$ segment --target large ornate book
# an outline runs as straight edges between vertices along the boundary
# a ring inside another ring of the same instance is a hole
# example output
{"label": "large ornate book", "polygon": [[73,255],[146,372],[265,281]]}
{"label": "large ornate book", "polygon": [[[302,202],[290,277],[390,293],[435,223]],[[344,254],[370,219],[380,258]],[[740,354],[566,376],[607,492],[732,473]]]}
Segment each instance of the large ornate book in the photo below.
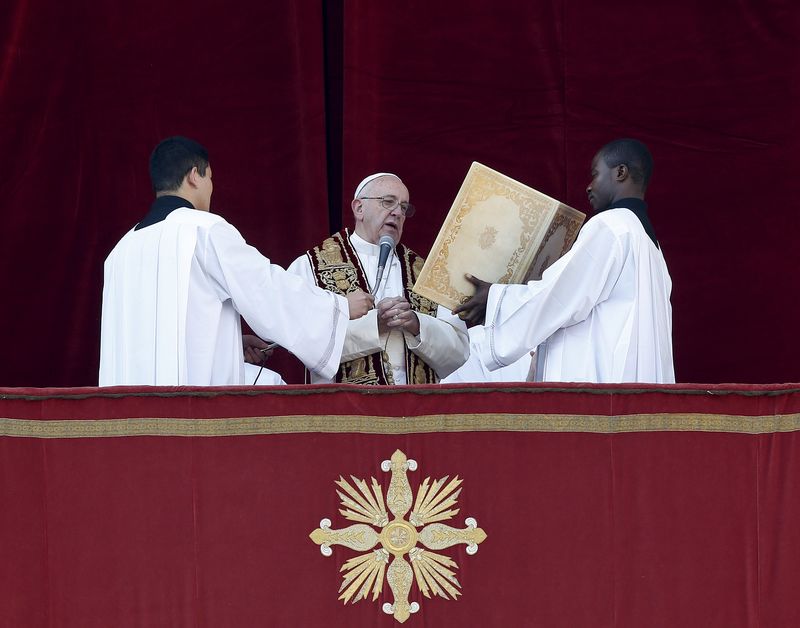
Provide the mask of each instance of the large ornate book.
{"label": "large ornate book", "polygon": [[474,288],[464,277],[465,272],[491,283],[521,283],[540,278],[547,267],[570,249],[585,218],[584,214],[540,192],[477,162],[473,162],[440,231],[414,287],[415,292],[451,309],[467,300],[474,292]]}

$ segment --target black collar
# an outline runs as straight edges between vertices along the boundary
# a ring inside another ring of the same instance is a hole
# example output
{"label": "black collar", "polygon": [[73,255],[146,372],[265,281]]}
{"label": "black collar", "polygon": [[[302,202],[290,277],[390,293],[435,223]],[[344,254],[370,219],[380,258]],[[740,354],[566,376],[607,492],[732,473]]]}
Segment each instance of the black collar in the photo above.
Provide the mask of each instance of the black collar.
{"label": "black collar", "polygon": [[135,231],[150,226],[164,220],[173,210],[180,208],[186,208],[195,209],[192,203],[181,197],[174,195],[165,195],[156,198],[146,216],[135,226]]}
{"label": "black collar", "polygon": [[640,221],[645,231],[657,248],[660,248],[656,238],[654,229],[647,212],[647,204],[644,200],[632,197],[617,200],[611,203],[603,209],[596,211],[599,213],[612,209],[623,208],[627,209],[634,213]]}

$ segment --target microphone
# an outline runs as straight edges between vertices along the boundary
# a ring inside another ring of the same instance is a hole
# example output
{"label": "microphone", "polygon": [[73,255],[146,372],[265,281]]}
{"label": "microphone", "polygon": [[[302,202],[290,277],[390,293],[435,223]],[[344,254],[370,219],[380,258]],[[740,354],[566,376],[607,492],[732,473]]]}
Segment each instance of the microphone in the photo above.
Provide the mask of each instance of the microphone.
{"label": "microphone", "polygon": [[373,296],[376,294],[381,281],[388,258],[395,246],[395,241],[390,235],[383,235],[379,240],[378,244],[380,248],[376,280],[372,292]]}

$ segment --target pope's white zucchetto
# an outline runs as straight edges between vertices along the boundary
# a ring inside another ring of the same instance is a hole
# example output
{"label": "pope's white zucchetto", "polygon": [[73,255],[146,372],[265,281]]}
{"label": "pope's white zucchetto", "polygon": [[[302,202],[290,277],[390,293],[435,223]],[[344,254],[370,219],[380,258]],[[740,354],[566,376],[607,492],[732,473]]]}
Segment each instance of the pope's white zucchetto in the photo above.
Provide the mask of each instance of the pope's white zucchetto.
{"label": "pope's white zucchetto", "polygon": [[380,172],[368,176],[362,180],[356,188],[354,195],[354,199],[357,199],[362,191],[368,184],[376,179],[387,176],[395,177],[402,184],[402,180],[396,174],[385,172]]}

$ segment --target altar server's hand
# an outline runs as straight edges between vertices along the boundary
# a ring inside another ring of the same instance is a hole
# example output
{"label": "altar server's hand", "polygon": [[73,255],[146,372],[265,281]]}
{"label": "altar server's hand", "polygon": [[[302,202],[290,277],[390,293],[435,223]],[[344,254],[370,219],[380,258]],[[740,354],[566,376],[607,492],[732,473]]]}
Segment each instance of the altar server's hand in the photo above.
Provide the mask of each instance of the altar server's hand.
{"label": "altar server's hand", "polygon": [[420,332],[420,327],[419,320],[416,313],[412,310],[409,302],[401,296],[382,299],[377,305],[378,313],[378,324],[380,333],[387,333],[394,329],[398,329],[408,332],[414,336],[418,336]]}
{"label": "altar server's hand", "polygon": [[259,366],[263,366],[274,351],[274,344],[270,344],[254,335],[246,334],[242,336],[244,356],[245,362]]}
{"label": "altar server's hand", "polygon": [[350,320],[354,320],[363,316],[374,307],[374,297],[371,295],[361,290],[357,290],[357,291],[349,293],[346,296],[348,303]]}
{"label": "altar server's hand", "polygon": [[464,303],[453,310],[453,313],[457,315],[465,321],[468,327],[472,327],[480,324],[484,324],[488,299],[489,289],[492,284],[476,278],[469,274],[465,274],[465,278],[476,287],[476,293]]}

